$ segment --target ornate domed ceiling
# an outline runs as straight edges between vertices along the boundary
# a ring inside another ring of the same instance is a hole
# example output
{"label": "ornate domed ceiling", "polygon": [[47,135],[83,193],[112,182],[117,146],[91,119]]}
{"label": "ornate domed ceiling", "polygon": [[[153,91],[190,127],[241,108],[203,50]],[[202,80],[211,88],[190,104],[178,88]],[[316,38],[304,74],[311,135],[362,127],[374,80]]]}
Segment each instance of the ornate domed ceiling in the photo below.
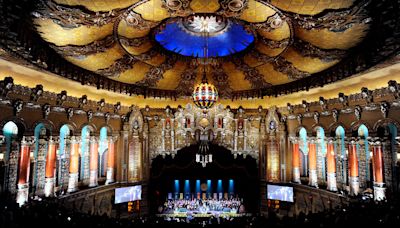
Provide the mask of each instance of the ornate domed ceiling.
{"label": "ornate domed ceiling", "polygon": [[[120,88],[120,92],[131,93],[145,93],[151,90],[176,96],[190,96],[194,85],[200,81],[205,61],[208,81],[215,84],[223,98],[234,98],[239,94],[247,96],[269,95],[292,92],[335,81],[370,66],[373,62],[360,61],[352,65],[355,70],[349,70],[348,61],[359,61],[357,53],[362,51],[366,45],[361,45],[373,30],[374,16],[370,9],[377,7],[372,1],[354,0],[268,0],[120,0],[116,1],[96,0],[89,1],[79,0],[43,0],[31,8],[29,15],[35,32],[39,34],[44,43],[63,58],[58,61],[66,61],[76,66],[73,71],[77,76],[72,73],[68,77],[86,84],[95,84],[99,88]],[[336,72],[341,76],[333,76]]]}

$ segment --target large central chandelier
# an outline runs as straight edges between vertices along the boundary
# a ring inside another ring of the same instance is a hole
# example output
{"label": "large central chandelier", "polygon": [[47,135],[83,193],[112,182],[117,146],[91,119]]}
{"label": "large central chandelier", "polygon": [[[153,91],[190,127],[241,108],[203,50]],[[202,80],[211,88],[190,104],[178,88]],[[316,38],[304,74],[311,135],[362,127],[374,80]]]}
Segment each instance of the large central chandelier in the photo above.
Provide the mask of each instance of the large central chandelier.
{"label": "large central chandelier", "polygon": [[204,32],[204,36],[206,40],[206,45],[204,49],[204,55],[205,57],[203,63],[204,68],[203,72],[202,81],[201,83],[195,86],[192,96],[194,104],[198,107],[204,110],[206,110],[210,108],[217,102],[218,98],[218,92],[215,86],[207,81],[206,72],[206,64],[208,64],[208,41],[207,43],[209,33],[208,32]]}

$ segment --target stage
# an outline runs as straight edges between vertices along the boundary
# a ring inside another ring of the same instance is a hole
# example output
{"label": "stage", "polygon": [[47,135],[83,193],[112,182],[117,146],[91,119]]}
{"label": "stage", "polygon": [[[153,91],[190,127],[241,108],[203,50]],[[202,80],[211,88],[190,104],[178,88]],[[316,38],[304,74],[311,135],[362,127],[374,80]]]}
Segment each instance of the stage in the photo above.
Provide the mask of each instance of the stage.
{"label": "stage", "polygon": [[156,214],[157,217],[172,218],[185,218],[189,217],[196,218],[200,218],[219,217],[227,218],[236,217],[247,217],[253,215],[250,213],[241,213],[223,212],[218,212],[212,213],[214,212],[202,213],[194,213],[182,212],[178,212],[176,213],[170,213]]}

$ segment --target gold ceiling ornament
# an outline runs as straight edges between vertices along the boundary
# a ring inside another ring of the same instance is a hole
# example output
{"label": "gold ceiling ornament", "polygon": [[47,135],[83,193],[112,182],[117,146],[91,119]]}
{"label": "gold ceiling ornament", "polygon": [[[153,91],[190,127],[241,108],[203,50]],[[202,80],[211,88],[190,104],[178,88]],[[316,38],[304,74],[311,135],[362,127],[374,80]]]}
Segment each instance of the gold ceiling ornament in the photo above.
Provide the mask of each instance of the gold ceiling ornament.
{"label": "gold ceiling ornament", "polygon": [[[61,56],[67,61],[93,73],[93,81],[108,83],[113,86],[104,87],[130,91],[139,86],[142,91],[156,91],[160,94],[173,94],[177,97],[185,97],[193,94],[197,74],[188,74],[187,71],[202,65],[205,58],[200,59],[194,56],[185,56],[171,52],[155,41],[155,32],[174,21],[191,19],[187,25],[201,35],[204,31],[218,33],[224,31],[235,23],[254,33],[254,41],[245,52],[238,55],[230,54],[226,57],[209,55],[207,75],[214,85],[208,83],[201,86],[205,88],[211,88],[209,95],[219,95],[211,99],[241,97],[255,97],[254,94],[264,94],[267,87],[268,91],[281,90],[292,82],[321,72],[339,63],[345,57],[351,54],[348,49],[360,43],[368,33],[371,19],[364,0],[356,4],[349,4],[354,0],[329,1],[322,7],[320,3],[291,2],[292,9],[279,0],[264,1],[257,0],[135,0],[130,3],[104,5],[105,0],[94,0],[89,3],[77,1],[57,0],[41,0],[34,11],[30,12],[37,33]],[[175,57],[184,64],[184,68],[170,60]],[[226,22],[227,26],[217,25],[221,18]],[[322,9],[333,9],[318,14]],[[193,83],[189,82],[188,78],[195,78]],[[110,10],[94,10],[102,7]],[[97,80],[98,74],[105,77]],[[112,5],[122,6],[112,8]],[[187,84],[186,88],[179,87]]]}

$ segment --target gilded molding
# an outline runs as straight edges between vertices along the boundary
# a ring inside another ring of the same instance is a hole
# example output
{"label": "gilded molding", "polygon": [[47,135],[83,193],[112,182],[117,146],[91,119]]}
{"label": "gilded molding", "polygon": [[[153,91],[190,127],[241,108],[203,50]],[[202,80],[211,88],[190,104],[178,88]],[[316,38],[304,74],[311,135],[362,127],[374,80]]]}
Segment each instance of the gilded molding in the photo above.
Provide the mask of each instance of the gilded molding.
{"label": "gilded molding", "polygon": [[40,19],[51,19],[55,23],[65,28],[76,28],[82,26],[97,26],[99,27],[110,23],[114,23],[120,14],[124,9],[120,10],[112,10],[108,12],[101,13],[97,12],[84,11],[78,8],[70,7],[63,5],[58,4],[53,1],[48,1],[40,0],[37,5],[37,10],[32,13],[33,16]]}
{"label": "gilded molding", "polygon": [[273,66],[275,70],[285,74],[289,77],[287,78],[294,80],[304,78],[310,76],[311,74],[307,72],[301,71],[292,65],[292,63],[291,63],[282,57],[277,57],[272,63]]}
{"label": "gilded molding", "polygon": [[232,62],[235,64],[237,70],[239,70],[243,72],[245,76],[245,79],[249,81],[252,85],[252,88],[255,89],[259,89],[269,87],[271,86],[271,84],[265,81],[263,75],[255,68],[251,67],[242,60],[244,59],[234,58]]}
{"label": "gilded molding", "polygon": [[294,43],[293,43],[292,47],[303,56],[306,57],[317,58],[325,62],[329,62],[342,59],[344,57],[345,57],[347,52],[345,50],[335,49],[323,49],[315,46],[310,43],[307,42],[300,39],[295,39]]}
{"label": "gilded molding", "polygon": [[133,68],[133,65],[139,60],[137,60],[132,57],[128,55],[124,55],[124,56],[116,61],[110,66],[107,68],[97,70],[96,73],[100,74],[104,76],[112,78],[117,77],[123,72]]}
{"label": "gilded molding", "polygon": [[104,52],[109,49],[115,45],[115,40],[113,35],[109,35],[100,40],[97,40],[89,44],[83,45],[81,46],[77,45],[73,45],[59,46],[51,44],[48,45],[58,52],[60,55],[65,56],[77,57],[90,55],[95,54],[100,52]]}
{"label": "gilded molding", "polygon": [[329,12],[320,17],[299,15],[298,14],[292,15],[293,23],[302,28],[308,30],[312,30],[319,29],[317,30],[326,29],[333,32],[343,32],[350,28],[356,24],[367,24],[371,22],[372,18],[368,14],[366,7],[370,2],[369,0],[367,1],[362,1],[358,5],[345,10]]}

